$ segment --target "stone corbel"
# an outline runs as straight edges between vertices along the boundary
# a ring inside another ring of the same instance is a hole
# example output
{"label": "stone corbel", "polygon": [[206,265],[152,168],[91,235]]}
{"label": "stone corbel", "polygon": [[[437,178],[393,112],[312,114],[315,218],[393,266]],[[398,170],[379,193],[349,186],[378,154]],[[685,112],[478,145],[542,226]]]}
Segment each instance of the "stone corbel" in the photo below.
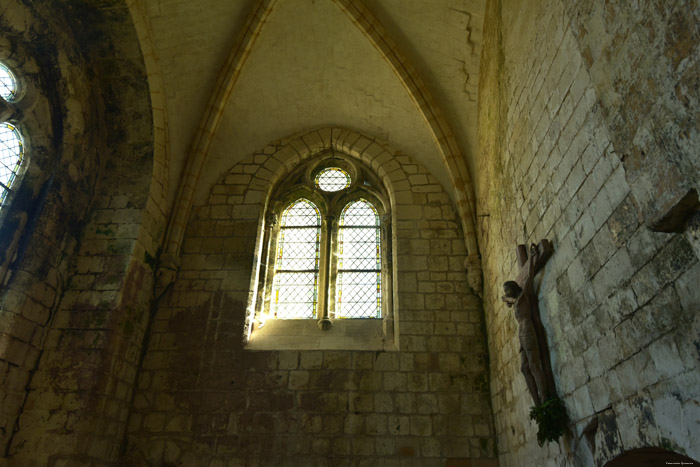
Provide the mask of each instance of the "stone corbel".
{"label": "stone corbel", "polygon": [[483,299],[483,274],[481,260],[480,256],[477,254],[466,256],[464,264],[467,274],[467,278],[468,284],[472,289],[476,295]]}
{"label": "stone corbel", "polygon": [[15,112],[14,108],[7,103],[4,99],[0,99],[0,123],[11,119]]}
{"label": "stone corbel", "polygon": [[163,253],[160,257],[156,271],[154,290],[155,294],[155,299],[158,300],[162,297],[175,280],[178,271],[180,266],[180,261],[179,257],[175,257],[167,253]]}
{"label": "stone corbel", "polygon": [[278,221],[278,216],[274,213],[268,213],[265,219],[268,234],[270,232],[273,227],[277,225]]}

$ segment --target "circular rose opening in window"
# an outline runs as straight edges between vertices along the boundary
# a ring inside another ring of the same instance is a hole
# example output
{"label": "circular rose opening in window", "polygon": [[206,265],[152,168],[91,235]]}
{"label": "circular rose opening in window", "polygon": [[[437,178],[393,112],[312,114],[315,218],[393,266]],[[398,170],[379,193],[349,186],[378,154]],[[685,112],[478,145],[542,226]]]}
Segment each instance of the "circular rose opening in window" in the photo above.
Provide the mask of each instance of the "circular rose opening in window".
{"label": "circular rose opening in window", "polygon": [[336,167],[322,169],[315,178],[315,185],[322,190],[328,192],[336,192],[348,187],[351,183],[351,179],[348,173],[341,169]]}
{"label": "circular rose opening in window", "polygon": [[0,96],[7,101],[13,100],[16,94],[17,90],[17,84],[15,79],[11,71],[4,64],[0,63]]}

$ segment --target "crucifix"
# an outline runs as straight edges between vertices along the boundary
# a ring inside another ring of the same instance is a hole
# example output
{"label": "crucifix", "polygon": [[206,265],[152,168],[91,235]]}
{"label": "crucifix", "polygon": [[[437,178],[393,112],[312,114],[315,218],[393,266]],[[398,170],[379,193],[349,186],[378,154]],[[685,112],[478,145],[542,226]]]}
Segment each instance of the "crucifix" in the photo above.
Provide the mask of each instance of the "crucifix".
{"label": "crucifix", "polygon": [[537,245],[532,244],[529,250],[522,244],[517,246],[516,253],[519,267],[519,271],[515,281],[508,281],[504,283],[504,290],[505,294],[502,299],[508,307],[514,307],[514,314],[519,326],[519,332],[521,363],[521,371],[525,377],[528,389],[537,407],[552,395],[557,395],[552,372],[549,351],[545,332],[538,309],[537,293],[534,288],[534,277],[544,266],[553,253],[552,243],[545,239]]}

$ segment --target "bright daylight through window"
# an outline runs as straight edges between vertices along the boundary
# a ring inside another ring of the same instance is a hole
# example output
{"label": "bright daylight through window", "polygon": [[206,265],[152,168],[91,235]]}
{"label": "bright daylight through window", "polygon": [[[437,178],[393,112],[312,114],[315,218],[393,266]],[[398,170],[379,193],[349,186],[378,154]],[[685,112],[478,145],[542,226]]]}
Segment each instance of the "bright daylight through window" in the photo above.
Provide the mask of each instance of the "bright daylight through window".
{"label": "bright daylight through window", "polygon": [[351,179],[347,172],[339,168],[331,167],[320,171],[316,178],[316,186],[327,192],[335,192],[347,188],[350,184]]}
{"label": "bright daylight through window", "polygon": [[353,193],[337,194],[355,185],[347,170],[336,167],[322,168],[311,180],[302,183],[309,188],[312,183],[318,196],[311,196],[315,201],[302,197],[294,199],[282,210],[273,250],[270,265],[273,269],[269,302],[269,316],[274,318],[299,319],[382,318],[382,252],[380,216],[375,206],[364,195],[370,198],[365,183],[356,183]]}
{"label": "bright daylight through window", "polygon": [[3,191],[0,194],[0,204],[4,203],[7,196],[11,190],[17,174],[22,163],[23,147],[20,136],[16,128],[7,122],[0,123],[0,187]]}
{"label": "bright daylight through window", "polygon": [[299,199],[286,209],[282,216],[277,251],[273,286],[272,311],[274,317],[281,318],[312,318],[316,316],[319,266],[320,218],[318,210],[314,204],[305,199]]}
{"label": "bright daylight through window", "polygon": [[[5,121],[0,124],[0,205],[4,204],[13,188],[16,181],[17,175],[22,164],[24,154],[22,138],[15,125]],[[4,65],[0,63],[0,96],[9,103],[16,97],[17,91],[17,84],[11,71]]]}
{"label": "bright daylight through window", "polygon": [[370,203],[362,199],[348,204],[343,211],[340,219],[338,249],[338,269],[336,293],[337,297],[336,317],[347,318],[379,318],[381,307],[381,263],[380,226],[378,214]]}
{"label": "bright daylight through window", "polygon": [[4,64],[0,63],[0,96],[7,101],[13,100],[17,92],[17,86],[16,81],[12,73]]}

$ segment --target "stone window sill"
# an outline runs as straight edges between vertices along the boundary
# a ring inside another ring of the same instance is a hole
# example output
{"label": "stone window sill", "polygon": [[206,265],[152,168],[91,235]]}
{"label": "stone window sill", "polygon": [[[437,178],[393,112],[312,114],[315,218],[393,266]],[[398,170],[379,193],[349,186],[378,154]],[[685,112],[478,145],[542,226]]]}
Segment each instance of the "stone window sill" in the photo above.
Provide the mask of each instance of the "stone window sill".
{"label": "stone window sill", "polygon": [[398,350],[394,342],[393,329],[385,329],[385,322],[381,319],[342,319],[334,320],[331,328],[325,331],[320,329],[316,319],[270,319],[262,326],[255,324],[246,348],[250,350],[380,350],[385,351]]}

